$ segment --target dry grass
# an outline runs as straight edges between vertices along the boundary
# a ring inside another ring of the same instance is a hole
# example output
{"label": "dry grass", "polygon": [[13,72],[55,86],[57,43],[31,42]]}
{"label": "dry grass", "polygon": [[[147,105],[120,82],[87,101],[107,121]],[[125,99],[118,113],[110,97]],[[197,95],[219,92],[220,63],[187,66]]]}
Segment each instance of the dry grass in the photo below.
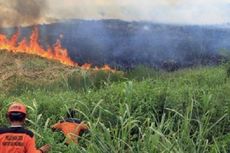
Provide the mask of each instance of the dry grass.
{"label": "dry grass", "polygon": [[2,51],[0,51],[0,90],[4,90],[6,92],[10,91],[13,87],[14,88],[19,81],[24,82],[25,82],[36,85],[37,84],[49,84],[54,82],[60,79],[60,77],[66,77],[78,69],[76,68],[66,66],[54,61],[49,61],[45,59],[36,56],[30,55],[20,54],[10,53]]}
{"label": "dry grass", "polygon": [[118,76],[109,72],[93,71],[87,70],[87,71],[77,67],[66,66],[58,62],[42,58],[35,55],[30,55],[18,53],[11,53],[3,51],[0,51],[0,87],[1,93],[10,93],[14,94],[16,90],[24,90],[34,88],[47,88],[52,89],[54,85],[56,87],[66,88],[73,87],[75,90],[86,86],[83,84],[93,84],[92,80],[96,82],[96,84],[101,83],[101,81],[112,78],[111,76],[115,76],[119,78],[124,74],[119,73]]}

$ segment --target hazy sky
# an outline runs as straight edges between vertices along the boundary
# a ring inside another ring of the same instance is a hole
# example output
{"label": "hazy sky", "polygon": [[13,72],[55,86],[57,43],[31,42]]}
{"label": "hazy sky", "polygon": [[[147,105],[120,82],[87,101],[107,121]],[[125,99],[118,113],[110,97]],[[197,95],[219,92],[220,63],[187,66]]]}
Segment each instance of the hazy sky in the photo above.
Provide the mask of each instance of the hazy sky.
{"label": "hazy sky", "polygon": [[111,18],[127,20],[145,20],[149,21],[166,23],[189,24],[215,24],[230,23],[230,0],[0,0],[0,26],[11,25],[15,25],[32,24],[55,21],[58,19],[79,18],[82,19],[106,19]]}
{"label": "hazy sky", "polygon": [[49,8],[50,8],[48,12],[49,16],[61,18],[82,18],[87,19],[110,18],[116,18],[128,20],[148,20],[158,22],[189,24],[217,24],[230,22],[230,0],[48,0]]}

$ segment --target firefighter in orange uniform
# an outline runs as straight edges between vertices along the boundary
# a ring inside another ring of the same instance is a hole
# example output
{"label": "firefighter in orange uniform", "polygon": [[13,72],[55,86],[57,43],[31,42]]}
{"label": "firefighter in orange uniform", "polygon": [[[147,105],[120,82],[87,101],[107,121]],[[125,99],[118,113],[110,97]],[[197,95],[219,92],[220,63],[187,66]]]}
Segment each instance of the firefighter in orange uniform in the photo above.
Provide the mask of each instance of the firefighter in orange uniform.
{"label": "firefighter in orange uniform", "polygon": [[64,118],[66,119],[60,121],[52,126],[50,127],[54,130],[60,130],[64,134],[67,139],[65,143],[68,145],[73,142],[73,143],[78,144],[78,137],[83,133],[88,131],[88,126],[82,122],[78,119],[74,118],[76,111],[74,110],[69,110],[67,113],[67,118]]}
{"label": "firefighter in orange uniform", "polygon": [[13,102],[15,103],[11,104],[9,108],[7,113],[7,117],[10,123],[10,127],[8,128],[0,128],[0,153],[45,153],[49,151],[50,147],[50,145],[45,145],[38,149],[36,149],[34,135],[32,131],[28,130],[23,127],[27,113],[26,112],[26,107],[23,103]]}

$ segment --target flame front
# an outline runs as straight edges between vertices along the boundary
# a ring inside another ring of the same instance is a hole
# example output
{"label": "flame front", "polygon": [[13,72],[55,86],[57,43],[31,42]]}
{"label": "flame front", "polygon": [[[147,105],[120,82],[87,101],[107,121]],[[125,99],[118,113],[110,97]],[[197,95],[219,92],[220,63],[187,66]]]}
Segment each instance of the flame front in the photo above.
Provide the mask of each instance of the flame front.
{"label": "flame front", "polygon": [[27,38],[24,38],[18,43],[19,32],[16,32],[9,40],[5,35],[1,34],[0,35],[0,50],[4,50],[13,52],[18,53],[24,53],[37,55],[41,57],[49,59],[58,61],[62,63],[63,64],[70,66],[74,66],[77,64],[71,60],[66,49],[61,46],[61,44],[60,40],[56,40],[58,41],[52,46],[54,47],[49,47],[47,50],[42,47],[39,43],[39,33],[38,28],[34,28],[34,29],[30,37],[30,39],[29,44],[26,39]]}
{"label": "flame front", "polygon": [[[7,36],[2,34],[0,34],[0,50],[5,50],[10,52],[19,53],[23,53],[37,55],[44,58],[52,60],[56,60],[65,65],[72,66],[78,66],[78,63],[72,61],[68,54],[68,50],[62,47],[60,39],[57,39],[56,43],[52,46],[49,46],[46,50],[39,42],[39,28],[35,27],[30,37],[29,43],[24,37],[20,42],[18,42],[18,38],[20,34],[20,32],[19,31],[14,34],[11,38],[7,38]],[[107,65],[103,66],[103,67],[98,69],[97,67],[93,68],[92,68],[91,64],[86,63],[80,67],[83,69],[89,70],[90,69],[99,70],[99,69],[107,71],[115,71],[112,69]]]}

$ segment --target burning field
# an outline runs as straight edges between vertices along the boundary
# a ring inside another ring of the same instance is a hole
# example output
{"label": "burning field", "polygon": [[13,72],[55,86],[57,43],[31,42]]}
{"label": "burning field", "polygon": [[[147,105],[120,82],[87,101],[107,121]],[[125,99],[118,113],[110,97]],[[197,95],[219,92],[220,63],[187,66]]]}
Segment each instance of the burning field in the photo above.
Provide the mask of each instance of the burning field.
{"label": "burning field", "polygon": [[0,38],[0,48],[12,52],[18,52],[30,54],[35,54],[41,57],[58,61],[63,64],[85,69],[114,71],[113,68],[121,70],[129,70],[141,65],[169,71],[174,71],[181,68],[205,65],[218,65],[226,58],[222,56],[222,51],[227,52],[230,48],[228,41],[230,40],[229,36],[230,32],[229,28],[224,28],[200,26],[184,26],[157,24],[146,22],[130,22],[115,20],[86,21],[82,20],[66,20],[68,21],[49,24],[17,28],[18,30],[14,28],[2,28]]}
{"label": "burning field", "polygon": [[55,44],[51,46],[48,46],[46,50],[39,42],[39,28],[37,27],[36,26],[29,37],[29,39],[24,37],[21,41],[19,41],[20,31],[20,29],[14,34],[9,38],[5,35],[4,34],[0,34],[0,50],[9,51],[7,52],[16,53],[22,53],[35,55],[51,60],[59,61],[61,63],[68,66],[76,67],[80,67],[80,68],[89,70],[90,69],[97,70],[112,71],[112,72],[116,71],[109,67],[109,65],[104,65],[104,66],[100,68],[96,66],[94,68],[91,64],[87,63],[83,64],[84,65],[79,66],[79,64],[71,59],[68,54],[68,50],[62,47],[61,42],[61,38],[57,39]]}
{"label": "burning field", "polygon": [[[172,8],[179,9],[180,0],[158,0],[154,1],[148,0],[141,1],[135,0],[127,0],[118,5],[119,0],[98,0],[93,2],[89,0],[70,0],[66,1],[50,0],[0,0],[0,125],[8,128],[8,122],[6,116],[9,105],[14,101],[24,102],[28,109],[28,115],[19,122],[25,122],[25,127],[33,131],[36,139],[36,145],[49,144],[52,148],[49,153],[111,153],[123,152],[128,153],[159,153],[163,152],[176,153],[230,153],[230,61],[230,25],[205,25],[169,24],[165,22],[142,21],[138,13],[149,16],[156,10],[158,14],[166,15],[171,21]],[[71,117],[71,122],[75,117],[88,126],[87,132],[81,131],[78,137],[78,144],[72,143],[66,146],[62,132],[53,132],[52,125],[58,122],[66,116],[66,112],[71,115],[73,109],[77,114]],[[1,148],[2,144],[26,144],[19,142],[8,142],[4,142],[0,139],[0,153],[4,152]],[[197,0],[192,11],[197,10],[197,4],[207,6]],[[132,15],[134,20],[123,20],[127,14]],[[182,7],[186,14],[188,18],[187,10],[184,3]],[[179,16],[184,14],[179,10]],[[12,116],[20,114],[15,112]],[[94,20],[95,14],[98,20]],[[192,19],[199,18],[200,15]]]}
{"label": "burning field", "polygon": [[75,66],[76,64],[70,59],[68,55],[68,51],[61,46],[61,43],[59,39],[57,41],[52,47],[48,47],[48,48],[46,51],[39,43],[39,37],[38,28],[34,28],[34,29],[30,37],[30,39],[28,43],[25,37],[24,39],[23,37],[22,41],[18,42],[18,38],[20,33],[19,31],[15,33],[12,37],[8,39],[7,36],[3,35],[0,35],[0,49],[15,53],[23,53],[37,55],[41,57],[53,60],[56,60],[62,63],[63,64],[71,66]]}

